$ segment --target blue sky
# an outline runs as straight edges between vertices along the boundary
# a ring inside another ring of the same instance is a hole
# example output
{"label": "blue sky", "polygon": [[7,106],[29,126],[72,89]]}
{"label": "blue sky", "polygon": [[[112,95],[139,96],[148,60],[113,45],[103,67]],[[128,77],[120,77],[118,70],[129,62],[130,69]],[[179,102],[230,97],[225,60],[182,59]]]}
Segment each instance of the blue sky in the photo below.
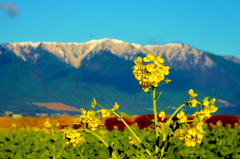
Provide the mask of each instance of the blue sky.
{"label": "blue sky", "polygon": [[106,0],[102,1],[98,0],[88,0],[68,1],[60,0],[56,1],[46,0],[7,0],[5,1],[0,1],[0,43],[21,42],[29,41],[36,42],[42,41],[51,42],[75,42],[80,43],[96,39],[108,38],[117,39],[132,43],[143,45],[161,45],[169,43],[185,43],[197,49],[210,52],[219,55],[231,55],[240,58],[240,0],[184,0],[183,1],[177,0],[173,1],[169,0]]}

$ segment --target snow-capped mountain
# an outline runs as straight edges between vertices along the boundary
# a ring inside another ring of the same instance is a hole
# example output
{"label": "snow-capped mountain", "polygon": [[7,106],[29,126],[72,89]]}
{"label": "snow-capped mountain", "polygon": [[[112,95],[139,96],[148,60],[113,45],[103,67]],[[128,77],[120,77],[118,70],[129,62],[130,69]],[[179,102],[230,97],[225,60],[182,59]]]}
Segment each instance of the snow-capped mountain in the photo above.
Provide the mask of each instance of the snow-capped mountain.
{"label": "snow-capped mountain", "polygon": [[109,106],[109,109],[116,101],[120,105],[121,110],[130,115],[137,114],[139,115],[144,114],[145,106],[152,102],[152,98],[149,98],[148,94],[139,89],[139,84],[133,76],[131,66],[135,66],[134,61],[138,56],[145,57],[147,53],[151,53],[156,56],[161,56],[164,60],[164,65],[170,67],[170,74],[165,78],[172,79],[171,83],[167,86],[163,85],[160,89],[164,92],[161,101],[161,105],[164,109],[171,104],[174,108],[182,104],[183,100],[189,100],[188,90],[192,89],[199,94],[200,101],[207,96],[216,98],[216,106],[219,106],[219,114],[233,114],[239,111],[240,105],[240,59],[232,56],[220,56],[204,51],[198,50],[186,44],[181,44],[177,43],[164,45],[144,46],[119,40],[104,38],[106,39],[93,40],[83,43],[73,43],[39,42],[35,43],[29,42],[0,44],[0,114],[5,111],[15,110],[19,113],[32,111],[30,112],[45,113],[50,110],[35,105],[34,103],[61,103],[75,107],[79,109],[84,107],[86,110],[94,97],[101,103]]}
{"label": "snow-capped mountain", "polygon": [[[67,43],[45,42],[39,42],[35,43],[29,42],[16,43],[2,44],[1,46],[7,50],[12,52],[26,61],[31,53],[39,47],[44,50],[48,52],[53,54],[66,63],[70,64],[78,69],[81,65],[81,62],[86,56],[88,60],[95,54],[101,50],[105,50],[109,51],[113,54],[126,60],[134,61],[137,57],[135,55],[141,52],[143,54],[151,53],[156,56],[166,57],[165,58],[168,62],[169,66],[170,65],[177,61],[181,61],[181,63],[189,63],[195,65],[200,64],[207,66],[211,66],[215,65],[207,55],[203,55],[203,51],[197,50],[195,48],[191,47],[186,44],[172,43],[164,45],[156,45],[152,46],[150,45],[142,46],[137,44],[126,42],[120,40],[112,39],[105,38],[105,39],[96,40],[92,40],[84,43]],[[35,59],[39,56],[37,52],[30,56]],[[188,66],[184,66],[188,69],[191,68]]]}

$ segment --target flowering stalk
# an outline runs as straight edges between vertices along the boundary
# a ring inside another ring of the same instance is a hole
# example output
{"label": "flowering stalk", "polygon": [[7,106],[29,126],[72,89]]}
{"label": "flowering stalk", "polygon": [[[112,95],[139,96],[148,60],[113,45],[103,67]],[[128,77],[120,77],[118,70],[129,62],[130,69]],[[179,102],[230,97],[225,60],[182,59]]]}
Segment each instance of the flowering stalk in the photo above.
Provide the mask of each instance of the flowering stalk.
{"label": "flowering stalk", "polygon": [[137,136],[132,130],[129,126],[117,113],[113,112],[116,116],[119,116],[117,117],[121,119],[121,120],[130,131],[135,137],[145,150],[148,154],[149,156],[153,156],[152,155],[146,147]]}
{"label": "flowering stalk", "polygon": [[[154,122],[156,126],[158,123],[157,118],[158,120],[157,115],[156,105],[156,101],[155,97],[156,99],[155,94],[155,87],[153,87],[153,95],[152,93],[153,99],[153,104],[154,118]],[[156,134],[156,138],[155,151],[155,155],[157,155],[159,150],[159,139],[160,139],[158,130],[156,128],[155,130]]]}
{"label": "flowering stalk", "polygon": [[[172,120],[172,119],[179,110],[184,106],[185,106],[187,105],[183,104],[177,109],[176,110],[168,120],[166,123],[167,126],[169,126],[169,125]],[[161,158],[163,158],[164,157],[166,152],[164,151],[164,147],[165,145],[164,144],[166,139],[166,135],[164,132],[163,137],[163,146],[161,150]]]}
{"label": "flowering stalk", "polygon": [[[108,145],[102,138],[92,131],[90,133],[96,137],[97,137],[108,149],[110,145]],[[112,152],[112,154],[114,158],[115,159],[117,159],[117,157],[116,157],[114,152]],[[112,144],[113,146],[113,141]],[[110,151],[110,153],[111,153],[111,152]],[[111,157],[111,154],[110,155]]]}
{"label": "flowering stalk", "polygon": [[[122,121],[142,146],[150,157],[155,157],[159,156],[161,159],[165,158],[168,149],[171,141],[170,137],[180,136],[179,140],[185,143],[186,146],[193,147],[197,144],[201,143],[201,141],[205,132],[202,130],[203,121],[211,117],[210,113],[216,112],[218,108],[214,105],[216,100],[214,97],[209,103],[208,97],[204,98],[203,103],[198,102],[195,98],[198,95],[191,89],[189,90],[190,100],[181,105],[171,116],[166,123],[158,123],[156,103],[158,99],[161,94],[156,98],[155,92],[157,87],[163,85],[159,83],[163,80],[167,84],[172,81],[168,79],[164,80],[165,77],[163,76],[169,74],[169,67],[161,65],[164,61],[161,57],[157,57],[157,59],[149,53],[146,57],[142,58],[144,62],[150,62],[146,65],[143,65],[141,57],[138,57],[134,62],[136,65],[132,67],[133,69],[133,74],[138,81],[144,91],[152,95],[153,103],[153,108],[154,116],[154,124],[156,134],[155,151],[155,155],[153,156],[137,136],[123,119],[123,116],[129,116],[123,112],[120,113],[118,109],[120,107],[116,102],[112,110],[105,109],[100,105],[96,101],[94,97],[91,105],[93,109],[97,103],[102,109],[95,112],[96,111],[91,110],[87,112],[81,108],[82,115],[78,118],[74,120],[74,124],[80,125],[83,121],[84,132],[88,133],[93,135],[103,142],[104,145],[109,149],[110,153],[115,159],[117,158],[110,148],[113,146],[113,141],[110,146],[99,136],[93,132],[99,126],[104,124],[100,119],[95,118],[95,114],[101,112],[103,117],[109,117],[112,113],[116,115],[118,120]],[[85,140],[78,131],[74,130],[70,131],[63,130],[64,132],[64,139],[68,139],[67,144],[70,144],[76,147],[80,141],[85,142]],[[197,111],[193,114],[194,118],[193,123],[195,124],[194,127],[190,127],[187,123],[187,117],[183,111],[176,115],[176,114],[182,107],[188,105],[191,107],[196,107]],[[158,116],[164,119],[166,115],[164,111],[161,111]],[[160,134],[163,134],[163,138],[161,147],[159,146]],[[197,104],[201,105],[202,110],[199,113],[196,106]],[[153,94],[147,91],[153,86]],[[86,123],[88,123],[89,131],[86,127]],[[116,109],[120,114],[115,113]],[[161,151],[159,154],[159,147]],[[210,102],[211,106],[208,106]],[[131,144],[135,142],[130,142]],[[165,143],[167,144],[165,148]]]}

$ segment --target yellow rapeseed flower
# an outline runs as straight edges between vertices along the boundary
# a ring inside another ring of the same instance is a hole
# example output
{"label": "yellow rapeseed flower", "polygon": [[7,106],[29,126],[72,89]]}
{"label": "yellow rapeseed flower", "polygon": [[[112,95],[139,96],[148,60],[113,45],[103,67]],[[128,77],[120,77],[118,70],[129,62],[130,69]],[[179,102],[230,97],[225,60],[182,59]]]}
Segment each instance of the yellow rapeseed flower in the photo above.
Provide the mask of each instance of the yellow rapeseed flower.
{"label": "yellow rapeseed flower", "polygon": [[85,117],[86,113],[86,110],[82,108],[81,109],[82,116],[83,114]]}
{"label": "yellow rapeseed flower", "polygon": [[177,117],[180,121],[180,123],[183,123],[187,121],[187,117],[183,111],[181,111],[178,115],[177,113]]}
{"label": "yellow rapeseed flower", "polygon": [[166,79],[165,81],[168,85],[169,83],[170,82],[172,81],[170,79]]}
{"label": "yellow rapeseed flower", "polygon": [[201,121],[206,120],[211,117],[210,112],[209,110],[205,109],[201,110],[199,112],[195,112],[192,116],[197,118],[197,119]]}
{"label": "yellow rapeseed flower", "polygon": [[210,97],[205,97],[203,101],[203,103],[204,107],[208,107],[209,105],[209,103],[208,98]]}
{"label": "yellow rapeseed flower", "polygon": [[213,98],[210,100],[211,105],[214,105],[216,100],[217,99]]}
{"label": "yellow rapeseed flower", "polygon": [[117,102],[115,102],[115,105],[114,105],[112,110],[114,111],[118,109],[119,108],[119,104],[118,106]]}
{"label": "yellow rapeseed flower", "polygon": [[143,64],[142,63],[142,57],[137,57],[137,59],[133,62],[137,65]]}
{"label": "yellow rapeseed flower", "polygon": [[192,99],[190,102],[192,107],[196,107],[196,106],[198,102],[196,99]]}
{"label": "yellow rapeseed flower", "polygon": [[187,130],[185,135],[181,135],[180,139],[184,142],[186,146],[193,147],[197,144],[201,143],[203,137],[203,133],[204,133],[206,132],[198,131],[199,130],[195,128],[191,128]]}
{"label": "yellow rapeseed flower", "polygon": [[[142,58],[138,58],[135,62],[136,65],[132,67],[133,69],[133,74],[136,79],[142,87],[142,89],[146,92],[148,92],[152,84],[154,87],[158,87],[158,84],[165,79],[164,75],[168,75],[169,73],[169,66],[166,66],[166,67],[159,63],[165,61],[159,57],[154,61],[154,65],[153,63],[148,63],[147,65],[143,65],[141,62]],[[155,56],[154,56],[149,53],[143,60],[143,61],[148,62],[150,62],[155,59]],[[169,80],[167,80],[167,83],[171,81]]]}
{"label": "yellow rapeseed flower", "polygon": [[91,104],[91,105],[93,109],[97,103],[95,98],[93,98],[93,100]]}
{"label": "yellow rapeseed flower", "polygon": [[212,113],[216,112],[218,108],[219,107],[217,107],[213,105],[212,104],[209,108],[209,111]]}
{"label": "yellow rapeseed flower", "polygon": [[16,126],[16,124],[15,123],[11,123],[13,124],[10,126],[15,128]]}
{"label": "yellow rapeseed flower", "polygon": [[87,117],[89,120],[93,120],[94,117],[95,119],[95,112],[93,110],[89,110],[87,113]]}
{"label": "yellow rapeseed flower", "polygon": [[101,110],[102,116],[103,117],[110,117],[110,111],[107,109],[103,109]]}
{"label": "yellow rapeseed flower", "polygon": [[69,144],[75,147],[77,146],[79,142],[83,142],[87,141],[82,137],[79,137],[82,135],[76,130],[66,130],[65,129],[61,130],[63,133],[63,137],[64,135],[63,139],[67,139],[68,141],[66,143],[68,146]]}
{"label": "yellow rapeseed flower", "polygon": [[164,59],[159,56],[158,56],[156,60],[154,61],[157,61],[159,63],[164,63]]}
{"label": "yellow rapeseed flower", "polygon": [[188,94],[192,97],[190,98],[194,98],[199,94],[195,93],[194,93],[193,89],[190,89],[188,92]]}
{"label": "yellow rapeseed flower", "polygon": [[159,116],[161,119],[163,121],[166,115],[164,111],[161,111],[159,114]]}
{"label": "yellow rapeseed flower", "polygon": [[51,128],[51,124],[49,122],[49,118],[47,118],[47,120],[44,124],[45,127],[47,128]]}
{"label": "yellow rapeseed flower", "polygon": [[154,57],[151,53],[148,53],[146,58],[145,56],[143,59],[144,62],[150,62],[154,60],[155,59],[155,55]]}
{"label": "yellow rapeseed flower", "polygon": [[89,124],[89,129],[94,131],[95,130],[97,129],[99,125],[104,125],[104,123],[102,123],[100,119],[96,118],[95,118],[91,121],[89,121],[88,126]]}

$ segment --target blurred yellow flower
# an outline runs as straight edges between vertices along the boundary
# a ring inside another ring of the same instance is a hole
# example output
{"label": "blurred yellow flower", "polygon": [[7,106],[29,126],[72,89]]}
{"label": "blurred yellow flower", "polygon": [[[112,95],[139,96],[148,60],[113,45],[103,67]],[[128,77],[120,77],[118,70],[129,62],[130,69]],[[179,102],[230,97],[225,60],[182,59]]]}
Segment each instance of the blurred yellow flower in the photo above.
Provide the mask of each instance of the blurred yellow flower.
{"label": "blurred yellow flower", "polygon": [[118,106],[117,102],[115,102],[115,105],[114,105],[112,110],[114,111],[118,109],[119,108],[119,104]]}
{"label": "blurred yellow flower", "polygon": [[193,89],[190,89],[188,92],[188,94],[192,97],[190,98],[194,98],[199,94],[195,93],[194,93]]}
{"label": "blurred yellow flower", "polygon": [[95,98],[93,98],[93,100],[91,104],[91,105],[93,109],[97,103]]}
{"label": "blurred yellow flower", "polygon": [[81,134],[76,130],[68,130],[65,129],[61,130],[63,133],[63,137],[64,135],[63,139],[67,139],[68,141],[66,143],[68,146],[69,144],[72,145],[74,147],[76,147],[77,146],[79,142],[84,142],[86,141],[85,138],[81,137],[80,138]]}
{"label": "blurred yellow flower", "polygon": [[142,63],[142,57],[137,57],[137,59],[133,62],[137,65],[143,64]]}
{"label": "blurred yellow flower", "polygon": [[183,123],[187,121],[187,116],[185,116],[185,114],[182,110],[177,116],[177,117],[180,121],[180,123]]}
{"label": "blurred yellow flower", "polygon": [[110,117],[110,111],[107,109],[103,109],[101,110],[102,116],[103,117]]}
{"label": "blurred yellow flower", "polygon": [[148,53],[146,58],[145,56],[143,59],[144,62],[149,62],[154,60],[155,59],[155,55],[154,57],[151,53]]}
{"label": "blurred yellow flower", "polygon": [[192,107],[196,107],[198,101],[196,99],[192,99],[190,102]]}
{"label": "blurred yellow flower", "polygon": [[208,107],[209,105],[209,103],[208,98],[210,97],[205,97],[203,101],[203,103],[204,107]]}
{"label": "blurred yellow flower", "polygon": [[16,124],[15,123],[11,123],[13,124],[10,126],[15,128],[16,126]]}
{"label": "blurred yellow flower", "polygon": [[52,125],[49,123],[49,118],[47,118],[47,120],[44,124],[45,128],[51,128]]}
{"label": "blurred yellow flower", "polygon": [[161,111],[159,114],[159,116],[161,119],[163,121],[166,115],[164,111]]}
{"label": "blurred yellow flower", "polygon": [[169,83],[170,82],[172,81],[170,79],[166,79],[165,81],[168,85]]}

